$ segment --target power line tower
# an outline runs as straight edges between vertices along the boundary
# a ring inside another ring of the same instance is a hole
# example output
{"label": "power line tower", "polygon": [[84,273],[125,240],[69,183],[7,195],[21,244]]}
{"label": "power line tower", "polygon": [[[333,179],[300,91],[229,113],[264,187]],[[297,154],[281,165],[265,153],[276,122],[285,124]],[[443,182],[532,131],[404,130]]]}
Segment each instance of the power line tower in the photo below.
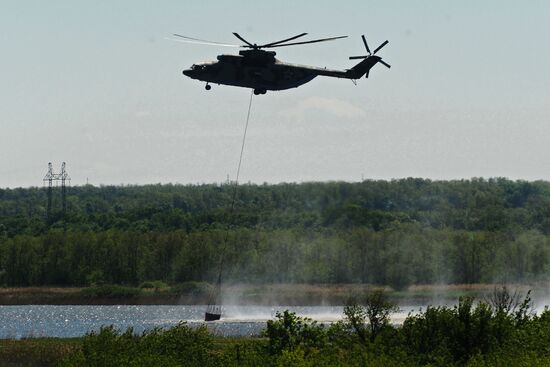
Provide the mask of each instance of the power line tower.
{"label": "power line tower", "polygon": [[71,179],[67,172],[65,168],[67,163],[63,162],[61,168],[61,172],[59,175],[59,177],[61,181],[61,185],[62,203],[62,210],[64,215],[66,212],[67,205],[66,204],[66,181],[70,181]]}
{"label": "power line tower", "polygon": [[48,182],[47,197],[47,216],[49,219],[51,215],[52,201],[52,183],[54,175],[53,171],[53,167],[51,162],[49,162],[48,165],[48,171],[44,178],[43,177],[43,182]]}
{"label": "power line tower", "polygon": [[43,181],[48,183],[47,196],[47,217],[51,218],[52,205],[53,187],[53,181],[61,181],[61,191],[62,211],[64,215],[67,209],[66,198],[66,192],[67,190],[66,185],[67,181],[70,181],[71,179],[66,170],[66,164],[67,163],[63,162],[61,168],[61,173],[54,173],[52,164],[50,161],[48,164],[48,173],[44,176]]}

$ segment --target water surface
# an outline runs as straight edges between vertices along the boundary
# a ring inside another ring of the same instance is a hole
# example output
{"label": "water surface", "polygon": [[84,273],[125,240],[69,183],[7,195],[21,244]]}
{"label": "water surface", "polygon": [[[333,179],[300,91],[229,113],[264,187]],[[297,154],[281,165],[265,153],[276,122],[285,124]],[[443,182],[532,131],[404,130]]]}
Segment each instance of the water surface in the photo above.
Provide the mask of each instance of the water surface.
{"label": "water surface", "polygon": [[[174,326],[182,320],[192,325],[202,325],[206,306],[188,305],[167,306],[151,305],[118,305],[112,306],[72,305],[20,305],[18,306],[0,306],[0,338],[49,337],[79,337],[91,331],[96,331],[105,325],[112,325],[121,330],[125,330],[129,327],[133,327],[135,332],[140,333],[147,329]],[[267,320],[274,318],[277,311],[291,310],[301,316],[308,317],[323,323],[330,323],[341,319],[343,310],[342,306],[306,306],[302,307],[290,306],[226,306],[221,321],[206,323],[210,331],[217,335],[230,336],[241,336],[258,335],[265,327]],[[401,311],[393,316],[393,321],[399,324],[414,307],[401,307]],[[418,305],[414,309],[418,310]]]}

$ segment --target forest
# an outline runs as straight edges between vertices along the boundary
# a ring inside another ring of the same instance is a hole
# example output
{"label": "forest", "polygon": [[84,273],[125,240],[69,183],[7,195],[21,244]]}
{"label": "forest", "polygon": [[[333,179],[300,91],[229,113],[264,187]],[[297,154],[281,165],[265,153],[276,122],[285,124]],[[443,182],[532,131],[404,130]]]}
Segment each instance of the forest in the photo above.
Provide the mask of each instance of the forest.
{"label": "forest", "polygon": [[85,286],[98,283],[136,286],[146,281],[160,281],[170,284],[192,281],[213,282],[216,278],[220,257],[224,251],[224,280],[243,283],[309,283],[316,284],[363,283],[387,285],[399,290],[414,284],[458,284],[547,281],[550,273],[550,182],[513,181],[504,178],[443,181],[409,178],[389,181],[367,180],[358,183],[324,182],[268,184],[245,184],[238,186],[234,211],[230,209],[235,186],[232,182],[218,184],[121,186],[79,186],[67,188],[67,212],[61,212],[60,188],[54,188],[52,211],[47,214],[47,188],[0,189],[0,286]]}

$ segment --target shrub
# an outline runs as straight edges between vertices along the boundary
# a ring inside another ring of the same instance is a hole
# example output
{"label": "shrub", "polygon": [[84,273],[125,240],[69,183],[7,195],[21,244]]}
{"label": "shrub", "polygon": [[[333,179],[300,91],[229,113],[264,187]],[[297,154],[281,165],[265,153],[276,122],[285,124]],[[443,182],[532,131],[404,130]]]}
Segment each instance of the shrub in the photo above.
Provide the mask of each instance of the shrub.
{"label": "shrub", "polygon": [[324,326],[308,318],[299,317],[293,312],[286,310],[282,313],[276,312],[276,320],[268,320],[266,329],[262,334],[269,338],[269,350],[271,354],[279,354],[286,350],[290,351],[294,350],[298,346],[307,348],[312,347],[321,347],[327,344],[327,333]]}
{"label": "shrub", "polygon": [[408,349],[409,353],[417,355],[423,363],[431,363],[442,358],[448,362],[464,362],[478,354],[486,355],[496,350],[501,346],[505,345],[513,336],[515,325],[513,317],[500,313],[493,313],[492,309],[488,304],[481,302],[474,306],[472,297],[459,298],[459,304],[453,308],[443,307],[430,307],[422,314],[407,317],[401,329],[401,333],[404,338],[403,345]]}
{"label": "shrub", "polygon": [[103,272],[100,270],[95,270],[86,276],[86,278],[88,285],[93,286],[100,286],[105,284],[105,278]]}
{"label": "shrub", "polygon": [[[367,338],[367,333],[370,337],[371,343],[383,329],[389,325],[390,315],[398,310],[396,304],[388,300],[386,294],[381,290],[377,290],[369,292],[360,300],[356,298],[350,298],[344,308],[344,314],[350,329],[354,331],[361,341],[366,344]],[[366,324],[368,320],[368,329]]]}
{"label": "shrub", "polygon": [[158,328],[143,332],[141,335],[136,335],[131,327],[124,332],[120,332],[112,326],[102,327],[99,332],[92,332],[83,337],[81,352],[72,356],[64,362],[65,366],[146,366],[207,366],[209,359],[209,351],[212,347],[212,339],[204,326],[195,329],[188,326],[183,322],[169,329],[162,329]]}
{"label": "shrub", "polygon": [[139,286],[139,288],[144,289],[153,289],[156,291],[169,288],[169,287],[165,282],[158,280],[154,280],[156,281],[146,281],[142,282]]}

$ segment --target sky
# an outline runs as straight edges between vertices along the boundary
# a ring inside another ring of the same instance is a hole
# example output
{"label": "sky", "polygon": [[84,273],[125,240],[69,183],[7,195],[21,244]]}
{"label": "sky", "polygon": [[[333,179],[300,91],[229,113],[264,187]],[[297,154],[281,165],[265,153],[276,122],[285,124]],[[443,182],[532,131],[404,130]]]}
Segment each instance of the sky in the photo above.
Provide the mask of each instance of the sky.
{"label": "sky", "polygon": [[476,177],[504,177],[527,180],[550,179],[550,1],[364,1],[148,1],[132,0],[62,1],[0,0],[0,187],[41,186],[49,161],[57,172],[64,160],[73,185],[92,185],[169,183],[192,184],[220,182],[235,178],[250,93],[248,89],[215,85],[205,92],[204,83],[184,77],[180,72],[196,62],[216,59],[217,54],[237,52],[233,49],[174,42],[168,39],[175,33],[226,43],[239,43],[230,32],[238,32],[253,43],[270,42],[307,31],[309,39],[345,35],[349,38],[330,42],[276,49],[278,60],[336,69],[350,68],[354,63],[348,56],[365,54],[360,36],[364,33],[372,49],[388,38],[389,44],[378,54],[393,67],[374,66],[368,79],[359,80],[356,87],[350,80],[320,77],[298,88],[254,96],[240,178],[241,182],[263,183],[404,178],[465,179]]}

